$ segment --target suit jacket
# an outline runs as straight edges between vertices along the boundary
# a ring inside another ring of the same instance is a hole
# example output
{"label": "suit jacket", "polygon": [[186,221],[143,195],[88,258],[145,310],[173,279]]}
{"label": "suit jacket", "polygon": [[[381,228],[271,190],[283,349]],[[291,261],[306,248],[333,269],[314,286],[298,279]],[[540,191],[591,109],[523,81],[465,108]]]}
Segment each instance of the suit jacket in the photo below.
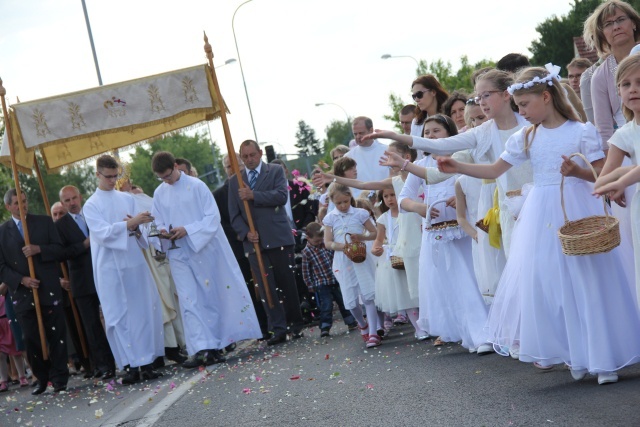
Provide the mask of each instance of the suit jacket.
{"label": "suit jacket", "polygon": [[[284,175],[284,169],[279,165],[266,164],[263,162],[253,191],[254,199],[248,202],[256,230],[258,233],[262,249],[272,249],[291,245],[295,243],[290,223],[284,206],[287,201],[288,183]],[[238,179],[236,175],[229,179],[229,194],[228,198],[230,221],[238,239],[243,241],[245,252],[253,253],[253,245],[245,238],[249,230],[244,205],[238,194]],[[241,172],[242,179],[247,187],[249,186],[246,170]]]}
{"label": "suit jacket", "polygon": [[[26,218],[31,244],[40,245],[41,253],[32,257],[34,264],[36,278],[40,281],[38,292],[41,306],[47,306],[62,305],[62,289],[60,285],[60,268],[59,263],[63,255],[63,248],[52,219],[48,216],[28,214]],[[32,290],[20,284],[23,277],[30,275],[27,260],[22,251],[25,243],[13,219],[11,218],[0,226],[0,280],[8,285],[14,304],[15,312],[23,312],[34,309]]]}
{"label": "suit jacket", "polygon": [[237,235],[232,226],[229,213],[229,179],[226,179],[222,186],[216,189],[213,193],[214,198],[219,209],[221,218],[221,224],[227,238],[233,247],[233,242],[239,242]]}
{"label": "suit jacket", "polygon": [[[315,221],[317,210],[317,201],[309,200],[310,192],[303,186],[292,180],[289,180],[289,195],[293,218],[296,229],[303,229],[311,222]],[[304,203],[300,202],[307,201]]]}
{"label": "suit jacket", "polygon": [[67,263],[69,267],[69,275],[71,283],[71,289],[74,297],[81,297],[96,294],[93,272],[91,254],[90,248],[85,248],[83,243],[86,237],[74,219],[68,212],[56,222],[55,225],[64,248],[63,258]]}

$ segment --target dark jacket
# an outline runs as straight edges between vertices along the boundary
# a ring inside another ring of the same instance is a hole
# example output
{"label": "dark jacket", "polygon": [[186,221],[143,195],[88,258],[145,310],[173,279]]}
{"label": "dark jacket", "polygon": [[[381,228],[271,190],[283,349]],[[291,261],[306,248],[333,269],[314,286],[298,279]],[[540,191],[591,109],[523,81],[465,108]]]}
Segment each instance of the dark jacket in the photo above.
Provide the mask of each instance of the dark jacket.
{"label": "dark jacket", "polygon": [[55,225],[61,240],[64,249],[63,253],[63,257],[69,267],[69,276],[71,283],[71,289],[74,297],[81,297],[96,294],[93,272],[91,254],[90,248],[85,248],[83,243],[86,237],[74,219],[68,212],[56,222]]}

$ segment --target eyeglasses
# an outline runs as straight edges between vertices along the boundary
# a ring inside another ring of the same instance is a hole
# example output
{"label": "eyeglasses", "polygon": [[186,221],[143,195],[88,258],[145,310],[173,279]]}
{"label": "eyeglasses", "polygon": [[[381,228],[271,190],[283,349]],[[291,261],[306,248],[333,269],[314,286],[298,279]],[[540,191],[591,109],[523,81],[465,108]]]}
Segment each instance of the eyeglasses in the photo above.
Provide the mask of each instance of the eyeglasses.
{"label": "eyeglasses", "polygon": [[156,176],[156,179],[159,181],[164,181],[170,178],[173,173],[175,168],[172,168],[169,174],[166,175],[162,177],[158,176]]}
{"label": "eyeglasses", "polygon": [[617,18],[617,19],[609,21],[605,21],[602,25],[602,29],[605,30],[609,30],[613,28],[614,24],[616,24],[620,26],[628,20],[631,19],[627,16],[621,16]]}
{"label": "eyeglasses", "polygon": [[473,98],[469,98],[466,102],[467,105],[476,105],[476,99],[475,97]]}
{"label": "eyeglasses", "polygon": [[422,99],[424,95],[424,94],[429,92],[432,91],[428,89],[423,91],[418,91],[414,93],[411,95],[414,101],[415,100]]}
{"label": "eyeglasses", "polygon": [[105,175],[101,172],[99,171],[97,172],[105,178],[105,179],[110,180],[116,179],[118,178],[118,174],[112,175]]}
{"label": "eyeglasses", "polygon": [[487,91],[472,99],[474,100],[476,104],[481,104],[479,103],[483,100],[487,100],[493,93],[499,93],[504,91],[494,90],[492,91]]}

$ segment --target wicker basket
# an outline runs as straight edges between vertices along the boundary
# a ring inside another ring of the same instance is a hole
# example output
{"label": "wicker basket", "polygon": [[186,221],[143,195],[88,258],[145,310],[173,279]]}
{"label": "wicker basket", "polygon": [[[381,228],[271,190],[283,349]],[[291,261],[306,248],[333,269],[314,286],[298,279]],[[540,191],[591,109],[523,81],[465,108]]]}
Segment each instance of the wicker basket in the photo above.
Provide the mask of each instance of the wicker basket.
{"label": "wicker basket", "polygon": [[484,220],[483,218],[479,220],[475,224],[477,228],[487,233],[489,232],[489,226],[484,224]]}
{"label": "wicker basket", "polygon": [[[563,253],[570,256],[583,255],[589,255],[609,252],[620,244],[620,238],[619,223],[618,219],[609,215],[607,211],[607,206],[603,197],[602,200],[605,216],[592,216],[574,221],[569,221],[566,212],[564,200],[564,177],[563,175],[560,188],[561,194],[561,204],[565,220],[565,224],[558,230],[558,236],[561,242]],[[579,153],[574,153],[569,158],[576,156],[582,158],[585,163],[590,166],[595,177],[597,178],[596,172],[584,156]]]}
{"label": "wicker basket", "polygon": [[345,242],[344,253],[352,262],[357,263],[361,263],[365,261],[366,257],[366,247],[365,243],[361,242],[350,242],[346,239],[352,234],[350,233],[346,233],[345,238]]}
{"label": "wicker basket", "polygon": [[390,259],[391,265],[393,269],[401,270],[405,270],[404,262],[402,257],[395,256],[391,256]]}

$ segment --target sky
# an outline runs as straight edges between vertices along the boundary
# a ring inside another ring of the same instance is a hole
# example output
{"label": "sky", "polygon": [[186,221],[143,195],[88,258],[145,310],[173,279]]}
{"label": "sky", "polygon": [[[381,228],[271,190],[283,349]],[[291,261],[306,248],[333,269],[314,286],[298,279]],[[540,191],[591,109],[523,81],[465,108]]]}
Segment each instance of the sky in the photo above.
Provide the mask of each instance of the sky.
{"label": "sky", "polygon": [[[450,61],[455,71],[462,55],[468,55],[471,64],[486,58],[496,60],[508,53],[517,52],[529,55],[528,48],[537,35],[534,28],[548,17],[565,14],[571,9],[570,0],[538,0],[528,6],[513,0],[389,1],[375,0],[252,0],[241,6],[243,0],[85,0],[89,16],[103,83],[109,84],[205,63],[203,36],[205,30],[213,48],[216,71],[222,94],[230,110],[229,125],[235,148],[245,139],[255,139],[239,63],[221,66],[228,58],[238,59],[232,29],[232,18],[235,10],[235,32],[257,135],[259,142],[273,145],[278,153],[295,153],[295,135],[300,120],[307,121],[321,140],[330,121],[363,115],[371,117],[376,128],[390,129],[394,125],[382,118],[389,113],[388,96],[393,91],[409,104],[411,84],[417,64],[410,58],[380,59],[383,54],[410,56],[417,59]],[[98,86],[81,0],[0,0],[0,75],[7,90],[7,102],[28,101]],[[221,121],[210,122],[211,134],[223,153],[227,152]],[[315,107],[316,102],[339,104]]]}

